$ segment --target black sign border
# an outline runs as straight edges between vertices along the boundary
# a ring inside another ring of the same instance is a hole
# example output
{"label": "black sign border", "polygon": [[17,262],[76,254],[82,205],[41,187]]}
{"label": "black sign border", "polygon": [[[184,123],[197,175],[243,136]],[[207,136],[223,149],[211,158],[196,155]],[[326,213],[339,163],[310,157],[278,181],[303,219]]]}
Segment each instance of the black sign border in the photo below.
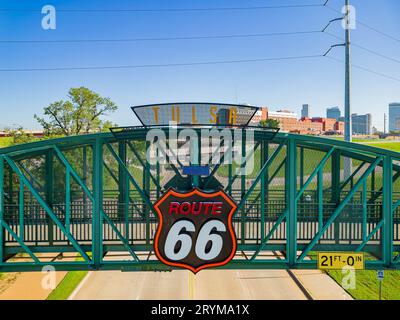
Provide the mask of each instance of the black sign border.
{"label": "black sign border", "polygon": [[[163,263],[174,267],[178,267],[190,270],[195,274],[201,270],[206,268],[219,267],[225,265],[231,261],[236,254],[237,244],[237,239],[235,231],[233,225],[233,216],[237,209],[237,205],[235,202],[224,190],[220,189],[216,191],[208,192],[202,190],[198,188],[194,188],[189,191],[181,192],[177,190],[172,187],[170,187],[159,199],[154,205],[154,208],[158,216],[159,222],[156,232],[153,244],[155,253],[158,259]],[[163,216],[161,212],[158,207],[171,193],[178,197],[184,198],[196,193],[207,198],[215,196],[220,195],[228,201],[232,208],[228,215],[228,226],[229,232],[232,238],[232,249],[231,253],[228,258],[221,262],[215,263],[211,263],[205,264],[196,268],[184,263],[175,262],[171,262],[165,259],[160,255],[158,247],[158,239],[161,233],[163,222]]]}

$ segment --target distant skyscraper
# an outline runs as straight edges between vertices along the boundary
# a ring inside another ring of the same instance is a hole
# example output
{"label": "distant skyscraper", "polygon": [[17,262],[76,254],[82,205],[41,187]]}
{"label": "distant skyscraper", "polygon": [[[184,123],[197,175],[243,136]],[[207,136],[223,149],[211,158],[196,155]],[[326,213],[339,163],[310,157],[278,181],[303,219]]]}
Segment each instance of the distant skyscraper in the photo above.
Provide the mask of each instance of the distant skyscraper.
{"label": "distant skyscraper", "polygon": [[309,110],[309,105],[307,104],[303,104],[301,113],[301,117],[304,118],[308,118],[310,117]]}
{"label": "distant skyscraper", "polygon": [[400,103],[393,103],[389,104],[389,131],[393,131],[400,130]]}
{"label": "distant skyscraper", "polygon": [[372,118],[371,114],[360,115],[356,114],[352,114],[352,118],[353,134],[368,135],[372,134]]}
{"label": "distant skyscraper", "polygon": [[327,118],[336,119],[338,122],[341,116],[341,112],[339,108],[340,107],[330,107],[332,108],[327,108]]}

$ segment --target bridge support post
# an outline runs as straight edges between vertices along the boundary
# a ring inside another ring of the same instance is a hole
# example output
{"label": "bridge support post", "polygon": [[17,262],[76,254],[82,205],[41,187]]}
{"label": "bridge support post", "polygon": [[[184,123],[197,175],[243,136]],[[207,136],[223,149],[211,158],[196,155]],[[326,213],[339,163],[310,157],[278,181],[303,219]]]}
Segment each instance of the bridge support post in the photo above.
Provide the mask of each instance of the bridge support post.
{"label": "bridge support post", "polygon": [[102,243],[102,221],[103,199],[103,142],[101,139],[97,138],[94,144],[93,149],[93,193],[94,201],[93,205],[92,230],[93,237],[92,238],[92,257],[95,269],[99,269],[102,259],[103,250]]}
{"label": "bridge support post", "polygon": [[[196,166],[200,165],[201,144],[201,138],[198,138],[190,137],[190,165]],[[195,175],[191,176],[191,181],[192,187],[199,187],[200,182],[200,178],[198,175]]]}
{"label": "bridge support post", "polygon": [[[232,184],[233,174],[233,169],[232,165],[233,161],[233,150],[228,151],[231,152],[232,152],[232,156],[230,156],[230,160],[228,163],[228,186],[226,190],[229,195],[232,196],[232,188],[233,182]],[[236,142],[232,141],[232,145],[234,145],[234,143]],[[233,130],[232,129],[232,134],[234,134]]]}
{"label": "bridge support post", "polygon": [[376,193],[375,190],[376,192],[376,175],[375,170],[374,170],[371,175],[371,198],[374,198]]}
{"label": "bridge support post", "polygon": [[[82,152],[83,163],[82,166],[83,175],[82,180],[85,185],[87,185],[87,146],[84,146]],[[87,221],[88,215],[87,195],[84,191],[83,198],[83,212],[84,220]]]}
{"label": "bridge support post", "polygon": [[[300,172],[299,171],[300,179],[300,187],[301,189],[304,185],[304,147],[300,147],[300,155],[299,153],[300,159],[300,164],[299,168]],[[302,194],[300,202],[301,201],[303,204],[304,200],[304,194]]]}
{"label": "bridge support post", "polygon": [[[331,170],[331,202],[338,206],[340,202],[341,190],[341,168],[340,164],[341,160],[340,150],[334,150],[332,155]],[[333,224],[334,228],[334,240],[337,245],[339,243],[340,233],[340,222],[337,218]]]}
{"label": "bridge support post", "polygon": [[160,157],[159,150],[157,147],[156,156],[156,179],[157,183],[156,188],[156,193],[157,199],[159,199],[161,195],[160,180],[160,163],[159,161]]}
{"label": "bridge support post", "polygon": [[232,161],[230,161],[230,163],[228,165],[228,187],[227,192],[231,197],[232,195],[232,182],[231,184],[233,176],[232,173],[233,169],[232,171]]}
{"label": "bridge support post", "polygon": [[[146,156],[145,162],[144,175],[144,190],[146,195],[150,201],[150,173],[151,175],[150,168],[150,163]],[[146,244],[150,244],[150,213],[151,209],[149,205],[146,203],[144,203],[145,208],[146,224]],[[150,146],[150,142],[146,140],[146,150],[149,150]]]}
{"label": "bridge support post", "polygon": [[[47,203],[51,209],[53,209],[54,197],[54,157],[53,150],[49,149],[46,153],[45,158],[45,175],[46,179],[45,188],[45,198]],[[47,217],[48,232],[48,236],[49,246],[53,245],[54,237],[54,225],[52,219],[49,217]]]}
{"label": "bridge support post", "polygon": [[[126,185],[125,181],[126,177],[125,174],[124,169],[120,163],[118,166],[118,215],[119,219],[123,219],[125,215],[126,195]],[[122,161],[125,166],[126,166],[127,155],[126,148],[126,144],[125,140],[123,140],[118,142],[118,155]]]}
{"label": "bridge support post", "polygon": [[125,226],[124,230],[125,236],[128,240],[129,236],[129,180],[126,174],[125,169],[127,166],[127,145],[125,140],[123,140],[118,142],[118,156],[122,161],[123,165],[119,163],[118,166],[118,187],[119,191],[118,196],[118,216],[120,221],[124,221]]}
{"label": "bridge support post", "polygon": [[[265,220],[266,202],[268,205],[268,190],[269,186],[268,182],[269,180],[269,176],[268,174],[269,170],[267,169],[265,173],[262,175],[261,180],[261,214],[260,218],[261,220],[260,241],[262,241],[265,237]],[[263,140],[261,146],[261,161],[260,168],[262,168],[266,162],[268,158],[269,149],[268,151],[269,146],[268,142],[265,140]]]}
{"label": "bridge support post", "polygon": [[286,238],[288,239],[287,248],[287,257],[289,265],[292,267],[296,264],[297,258],[297,203],[296,199],[297,193],[297,175],[296,171],[297,163],[297,154],[296,143],[293,137],[289,137],[288,141],[286,153],[286,160],[287,158],[286,167],[285,181],[286,187],[286,205],[288,208],[287,230],[287,234]]}
{"label": "bridge support post", "polygon": [[[8,203],[11,205],[15,204],[14,203],[13,190],[14,189],[13,184],[13,172],[10,168],[10,170],[8,170],[8,191],[9,199]],[[14,211],[14,209],[11,210]]]}
{"label": "bridge support post", "polygon": [[[246,177],[245,173],[246,161],[246,143],[245,130],[242,129],[241,146],[241,152],[242,158],[240,171],[241,173],[241,198],[243,199],[246,193]],[[246,233],[246,204],[245,204],[241,212],[241,242],[244,246],[245,243]]]}
{"label": "bridge support post", "polygon": [[390,267],[392,263],[393,259],[393,204],[392,200],[393,192],[393,171],[392,158],[389,156],[385,156],[383,162],[383,196],[382,200],[383,212],[383,218],[384,222],[382,238],[383,242],[383,261],[386,267]]}
{"label": "bridge support post", "polygon": [[4,232],[3,223],[5,206],[4,201],[4,159],[1,155],[0,158],[0,264],[2,264],[4,260]]}

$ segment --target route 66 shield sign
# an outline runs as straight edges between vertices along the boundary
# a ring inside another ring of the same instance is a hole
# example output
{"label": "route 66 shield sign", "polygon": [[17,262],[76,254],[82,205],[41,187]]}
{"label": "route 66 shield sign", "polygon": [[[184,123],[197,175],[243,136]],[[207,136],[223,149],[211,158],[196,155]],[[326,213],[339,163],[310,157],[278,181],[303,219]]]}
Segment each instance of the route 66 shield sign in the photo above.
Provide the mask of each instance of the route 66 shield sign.
{"label": "route 66 shield sign", "polygon": [[190,270],[194,273],[206,268],[222,266],[226,264],[234,257],[236,250],[236,236],[233,227],[232,218],[237,206],[233,200],[221,190],[211,193],[204,192],[196,188],[186,193],[177,192],[171,188],[158,200],[154,207],[159,219],[159,223],[154,241],[154,247],[156,255],[160,261],[167,265],[185,268]]}

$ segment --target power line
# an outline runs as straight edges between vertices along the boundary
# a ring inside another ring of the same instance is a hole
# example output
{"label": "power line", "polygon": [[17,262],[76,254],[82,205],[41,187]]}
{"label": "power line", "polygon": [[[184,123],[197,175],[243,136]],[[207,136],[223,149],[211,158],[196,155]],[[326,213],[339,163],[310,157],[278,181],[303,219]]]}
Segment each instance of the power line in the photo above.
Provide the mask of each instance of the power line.
{"label": "power line", "polygon": [[[400,43],[400,39],[382,31],[363,22],[358,19],[355,19],[356,22],[365,27],[381,35],[397,42]],[[328,1],[327,1],[324,6],[337,13],[342,14],[342,12],[338,10],[327,4]]]}
{"label": "power line", "polygon": [[[52,71],[65,71],[88,70],[96,70],[119,69],[129,69],[148,68],[171,67],[197,66],[206,65],[217,65],[241,63],[268,62],[266,61],[283,61],[318,58],[325,57],[340,63],[344,63],[344,61],[327,55],[318,54],[320,55],[287,56],[289,57],[262,58],[256,59],[230,60],[214,61],[197,62],[179,63],[157,64],[130,65],[108,66],[92,66],[70,67],[39,68],[20,68],[0,69],[0,72],[29,72]],[[400,78],[398,78],[385,74],[357,65],[352,64],[352,67],[357,68],[370,73],[389,79],[400,82]]]}
{"label": "power line", "polygon": [[[201,8],[175,8],[153,9],[57,9],[57,12],[74,13],[95,13],[110,12],[114,13],[135,12],[141,13],[152,12],[191,12],[214,11],[229,11],[252,10],[259,10],[278,9],[301,8],[308,8],[323,7],[325,4],[311,4],[303,3],[305,4],[289,5],[263,6],[232,7],[219,7],[211,8],[213,7]],[[0,12],[41,12],[41,9],[27,9],[5,8],[0,8]]]}
{"label": "power line", "polygon": [[132,38],[110,39],[78,39],[56,40],[39,40],[35,39],[29,40],[0,40],[0,43],[81,43],[86,42],[90,43],[107,42],[135,42],[158,41],[167,41],[190,40],[215,39],[238,38],[244,38],[278,36],[296,35],[305,34],[310,34],[321,33],[321,30],[312,30],[310,31],[282,32],[270,33],[244,34],[217,35],[198,36],[176,37],[169,37],[147,38]]}
{"label": "power line", "polygon": [[[400,82],[400,78],[399,78],[382,73],[374,71],[374,70],[361,66],[353,64],[351,66],[353,67],[364,71],[370,73],[383,77],[389,79],[399,82]],[[340,59],[335,58],[327,55],[325,57],[340,63],[344,63],[344,61]]]}
{"label": "power line", "polygon": [[[324,54],[325,55],[311,55],[284,57],[235,60],[212,61],[200,62],[177,63],[159,64],[127,65],[111,66],[92,66],[70,67],[38,68],[20,68],[0,69],[0,72],[25,72],[48,71],[98,70],[113,69],[125,69],[146,68],[169,67],[210,65],[244,63],[306,59],[325,57],[340,63],[345,63],[341,60]],[[226,35],[204,36],[177,37],[155,38],[137,38],[115,39],[93,39],[59,40],[0,40],[0,43],[54,43],[111,42],[159,41],[182,40],[215,39],[234,38],[264,37],[303,34],[325,33],[337,39],[342,39],[326,31],[326,27],[321,30],[270,33]],[[294,8],[315,7],[326,7],[340,14],[342,13],[327,4],[329,0],[323,4],[308,4],[250,7],[231,7],[209,8],[145,9],[59,9],[58,12],[174,12],[197,11],[217,11],[240,10],[253,10],[276,9]],[[388,75],[360,66],[352,64],[353,67],[383,77],[400,82],[399,78]],[[389,57],[372,50],[353,43],[353,45],[369,52],[400,64],[400,60]],[[366,24],[357,20],[357,22],[380,34],[399,42],[400,40]],[[36,12],[39,10],[31,9],[0,9],[0,12],[9,12],[13,11],[24,12]]]}
{"label": "power line", "polygon": [[0,72],[23,72],[46,71],[53,71],[94,70],[117,69],[127,69],[146,68],[169,67],[189,66],[212,65],[224,64],[245,63],[257,62],[278,61],[283,61],[303,59],[310,59],[315,58],[322,57],[322,55],[304,55],[302,56],[293,56],[285,57],[265,58],[253,59],[233,60],[213,61],[199,62],[179,63],[157,64],[131,65],[108,66],[66,67],[44,68],[20,68],[0,69]]}
{"label": "power line", "polygon": [[198,62],[181,63],[159,64],[132,65],[113,66],[75,67],[46,68],[38,68],[16,69],[0,69],[0,72],[9,72],[32,71],[48,71],[71,70],[87,70],[110,69],[119,69],[144,68],[163,67],[186,66],[208,65],[221,64],[244,63],[256,62],[273,61],[293,60],[298,59],[305,59],[312,58],[321,57],[321,55],[306,55],[304,56],[295,56],[287,57],[267,58],[253,59],[233,60],[214,61]]}
{"label": "power line", "polygon": [[[42,43],[102,43],[109,42],[113,43],[120,42],[141,42],[164,41],[198,40],[213,39],[223,39],[246,38],[271,37],[278,36],[301,35],[323,33],[339,40],[344,41],[341,37],[335,35],[327,31],[315,30],[311,30],[309,31],[287,32],[268,33],[250,34],[213,35],[205,36],[170,37],[148,38],[132,38],[110,39],[77,39],[55,40],[39,40],[35,39],[29,40],[0,40],[0,44],[3,43],[24,44],[35,43],[41,44]],[[400,63],[400,60],[387,56],[373,50],[352,42],[353,46],[385,59],[396,63]]]}
{"label": "power line", "polygon": [[[360,45],[356,43],[352,42],[351,45],[372,54],[388,60],[396,63],[400,63],[400,60],[390,57],[373,50]],[[345,41],[340,37],[333,34],[329,32],[325,31],[326,34],[341,41]]]}
{"label": "power line", "polygon": [[400,63],[400,60],[387,56],[375,51],[365,47],[359,45],[355,43],[352,43],[353,46],[358,48],[375,55],[380,57],[391,61],[396,63]]}
{"label": "power line", "polygon": [[399,43],[400,43],[400,39],[388,34],[381,31],[360,21],[358,19],[357,21],[358,23],[371,30],[386,37],[395,41]]}

